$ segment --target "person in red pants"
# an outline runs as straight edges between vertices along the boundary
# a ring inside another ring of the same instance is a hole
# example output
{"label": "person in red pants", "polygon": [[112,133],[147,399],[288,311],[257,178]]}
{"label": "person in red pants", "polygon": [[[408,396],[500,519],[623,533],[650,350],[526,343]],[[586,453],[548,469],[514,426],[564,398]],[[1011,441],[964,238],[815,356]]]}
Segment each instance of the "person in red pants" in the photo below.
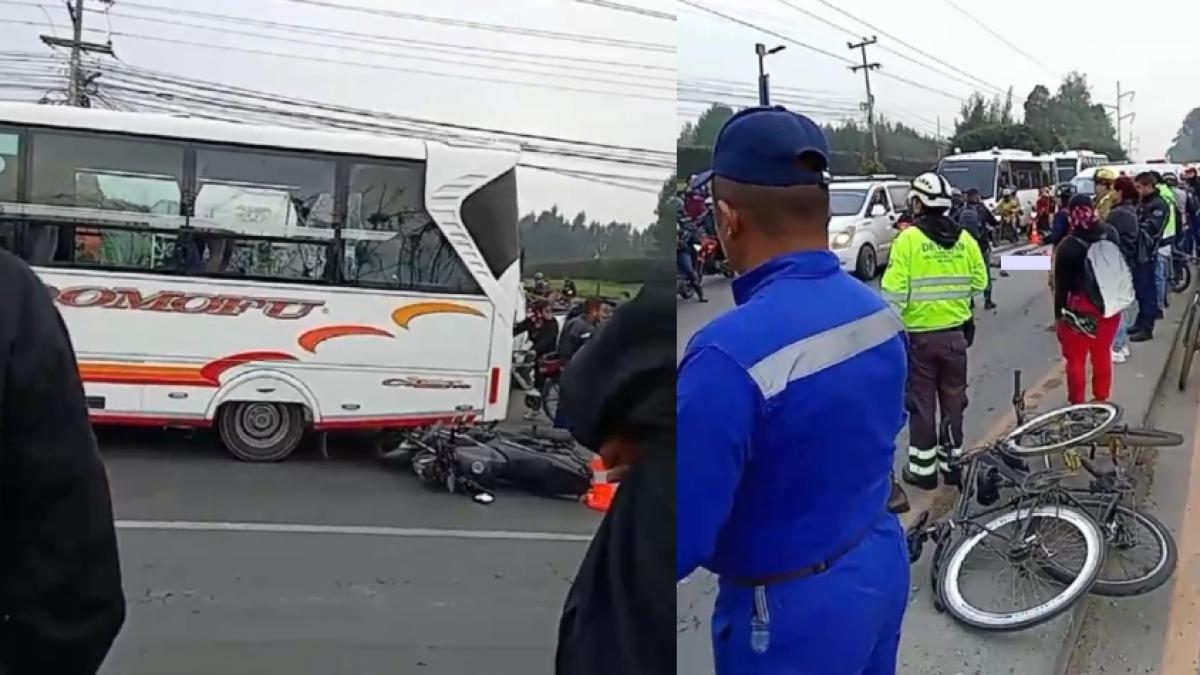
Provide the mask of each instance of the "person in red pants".
{"label": "person in red pants", "polygon": [[1054,264],[1054,309],[1057,334],[1065,360],[1069,403],[1085,402],[1087,391],[1087,365],[1090,357],[1092,368],[1092,394],[1095,401],[1109,400],[1112,387],[1112,346],[1119,324],[1119,315],[1105,317],[1099,292],[1087,271],[1087,257],[1090,246],[1104,239],[1119,244],[1118,234],[1113,226],[1099,220],[1090,197],[1080,194],[1071,198],[1068,206],[1069,232],[1056,249]]}

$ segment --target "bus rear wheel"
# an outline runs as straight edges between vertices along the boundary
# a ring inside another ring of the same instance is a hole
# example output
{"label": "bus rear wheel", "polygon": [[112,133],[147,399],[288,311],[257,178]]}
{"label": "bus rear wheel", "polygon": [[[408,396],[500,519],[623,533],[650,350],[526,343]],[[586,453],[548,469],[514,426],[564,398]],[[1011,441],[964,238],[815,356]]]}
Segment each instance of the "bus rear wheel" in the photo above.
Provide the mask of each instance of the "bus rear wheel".
{"label": "bus rear wheel", "polygon": [[281,461],[290,455],[300,443],[304,430],[304,417],[300,405],[278,403],[237,401],[225,404],[220,409],[217,421],[218,431],[224,447],[236,458],[242,461],[260,463]]}

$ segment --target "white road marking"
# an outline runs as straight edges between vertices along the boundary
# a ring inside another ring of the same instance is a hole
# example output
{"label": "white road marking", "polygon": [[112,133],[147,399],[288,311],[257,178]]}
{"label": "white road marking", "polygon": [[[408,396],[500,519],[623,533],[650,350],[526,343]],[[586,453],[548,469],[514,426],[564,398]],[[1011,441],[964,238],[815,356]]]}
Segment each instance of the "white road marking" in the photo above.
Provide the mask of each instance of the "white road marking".
{"label": "white road marking", "polygon": [[405,528],[377,526],[327,525],[276,523],[117,520],[116,527],[120,530],[150,530],[228,532],[243,532],[297,534],[363,535],[393,537],[541,541],[568,542],[590,542],[593,536],[581,534],[546,532]]}

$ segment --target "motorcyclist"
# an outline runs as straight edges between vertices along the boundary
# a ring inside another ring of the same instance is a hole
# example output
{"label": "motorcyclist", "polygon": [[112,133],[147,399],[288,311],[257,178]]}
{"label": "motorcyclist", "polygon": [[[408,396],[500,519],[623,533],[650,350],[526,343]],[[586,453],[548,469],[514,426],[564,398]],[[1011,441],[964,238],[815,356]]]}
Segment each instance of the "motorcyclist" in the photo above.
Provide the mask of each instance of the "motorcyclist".
{"label": "motorcyclist", "polygon": [[1118,175],[1111,168],[1101,167],[1095,171],[1093,178],[1095,193],[1095,212],[1100,219],[1106,219],[1111,209],[1120,201],[1120,197],[1113,189],[1113,185]]}
{"label": "motorcyclist", "polygon": [[[553,315],[550,304],[547,300],[538,299],[532,305],[527,318],[515,324],[513,332],[514,337],[523,334],[527,334],[532,344],[532,349],[539,365],[546,356],[554,353],[558,346],[559,330],[558,322]],[[546,377],[540,367],[534,369],[534,386],[537,391],[541,391]],[[538,411],[532,410],[526,413],[526,419],[536,418]]]}
{"label": "motorcyclist", "polygon": [[1043,236],[1047,234],[1050,228],[1050,221],[1052,216],[1055,211],[1055,199],[1048,187],[1043,187],[1039,192],[1039,196],[1035,204],[1035,225],[1039,233]]}
{"label": "motorcyclist", "polygon": [[707,302],[703,292],[700,275],[696,267],[696,246],[700,245],[701,240],[693,225],[688,220],[679,220],[677,231],[677,273],[686,279],[695,291],[697,299],[701,302]]}
{"label": "motorcyclist", "polygon": [[1019,220],[1022,213],[1021,207],[1014,192],[1011,188],[1004,188],[1001,193],[1001,197],[996,206],[996,214],[1003,225],[1012,228],[1014,233],[1018,231]]}
{"label": "motorcyclist", "polygon": [[577,295],[577,289],[574,281],[570,278],[566,278],[563,283],[563,287],[562,292],[563,296],[569,300],[575,298]]}
{"label": "motorcyclist", "polygon": [[547,281],[546,281],[543,273],[539,272],[534,274],[534,281],[532,293],[536,296],[541,297],[547,297],[550,292],[550,287]]}

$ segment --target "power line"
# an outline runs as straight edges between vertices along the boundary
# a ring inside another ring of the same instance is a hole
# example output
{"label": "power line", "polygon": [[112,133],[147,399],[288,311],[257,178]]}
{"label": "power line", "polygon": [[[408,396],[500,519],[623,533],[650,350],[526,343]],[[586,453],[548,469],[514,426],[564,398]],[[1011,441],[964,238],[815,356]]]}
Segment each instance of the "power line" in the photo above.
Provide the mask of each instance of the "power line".
{"label": "power line", "polygon": [[432,16],[406,12],[332,2],[328,0],[285,0],[293,3],[372,15],[433,23],[443,25],[513,34],[525,36],[568,41],[605,46],[669,53],[675,53],[675,46],[615,38],[610,38],[574,33],[525,28]]}
{"label": "power line", "polygon": [[[882,44],[877,46],[881,49],[908,62],[953,80],[974,89],[978,86],[970,81],[958,76],[933,67],[930,65]],[[776,0],[795,11],[810,17],[824,24],[855,38],[859,37],[858,33],[852,31],[806,9],[795,5],[785,0]]]}
{"label": "power line", "polygon": [[[167,14],[173,16],[184,16],[235,24],[240,26],[253,25],[283,31],[310,35],[343,37],[354,40],[386,44],[396,47],[425,48],[446,53],[475,53],[536,60],[529,62],[552,61],[609,66],[626,69],[655,71],[674,74],[675,67],[575,56],[449,43],[389,35],[335,29],[180,8],[167,8],[122,0],[120,7]],[[41,3],[16,0],[0,0],[0,4],[15,4],[42,7]],[[119,12],[115,15],[131,18],[142,18]],[[102,11],[90,9],[86,11],[97,12]]]}
{"label": "power line", "polygon": [[878,34],[882,35],[914,52],[964,76],[976,82],[983,87],[993,90],[998,93],[1004,93],[1005,90],[990,83],[909,43],[894,35],[840,8],[827,0],[816,0],[821,4],[853,20]]}
{"label": "power line", "polygon": [[[678,0],[684,4],[755,30],[768,34],[801,47],[839,61],[848,66],[854,66],[854,62],[842,56],[803,42],[789,36],[732,16],[699,4],[691,0]],[[961,101],[962,97],[914,81],[885,71],[879,71],[881,76],[957,101]]]}
{"label": "power line", "polygon": [[945,0],[946,3],[980,27],[1015,52],[1021,55],[1033,63],[1048,71],[1049,69],[1046,65],[1015,45],[982,21],[959,6],[952,0]]}
{"label": "power line", "polygon": [[613,2],[606,0],[576,0],[577,3],[592,5],[599,7],[631,13],[645,16],[673,21],[676,19],[675,15],[669,13]]}
{"label": "power line", "polygon": [[[243,47],[205,43],[174,38],[168,38],[132,33],[113,31],[112,36],[160,43],[195,47],[226,52],[236,52],[273,57],[371,69],[477,81],[495,84],[507,84],[535,88],[542,88],[600,95],[651,100],[669,101],[674,99],[668,97],[629,92],[608,91],[563,85],[448,73],[412,68],[405,68],[374,63],[327,58],[304,54],[296,54]],[[28,23],[6,19],[0,19],[0,23]]]}
{"label": "power line", "polygon": [[[606,84],[639,88],[661,89],[667,81],[661,79],[660,84],[622,80],[605,79],[596,77],[582,77],[569,73],[540,70],[534,70],[507,65],[500,67],[487,64],[473,63],[437,58],[426,55],[420,57],[398,54],[384,50],[342,45],[305,39],[292,38],[224,27],[212,26],[168,19],[146,18],[118,14],[118,16],[134,20],[210,31],[224,34],[245,36],[307,46],[329,47],[341,50],[382,56],[399,59],[415,60],[426,62],[442,63],[459,66],[505,71],[515,73],[564,78],[587,83]],[[470,58],[486,58],[497,59],[498,57],[475,56]],[[616,75],[610,71],[598,71],[606,74]],[[121,33],[110,33],[117,36]],[[581,66],[577,70],[585,70]]]}
{"label": "power line", "polygon": [[263,102],[298,107],[306,107],[335,113],[348,114],[386,121],[427,126],[512,139],[524,142],[546,142],[599,150],[636,153],[671,161],[675,160],[673,151],[659,151],[620,145],[537,134],[508,131],[485,127],[434,121],[408,116],[396,115],[373,110],[342,106],[270,92],[253,90],[209,81],[172,75],[148,69],[124,65],[110,67],[108,72],[135,76],[159,85],[168,84],[177,85],[190,92],[197,91],[221,94],[237,94]]}

